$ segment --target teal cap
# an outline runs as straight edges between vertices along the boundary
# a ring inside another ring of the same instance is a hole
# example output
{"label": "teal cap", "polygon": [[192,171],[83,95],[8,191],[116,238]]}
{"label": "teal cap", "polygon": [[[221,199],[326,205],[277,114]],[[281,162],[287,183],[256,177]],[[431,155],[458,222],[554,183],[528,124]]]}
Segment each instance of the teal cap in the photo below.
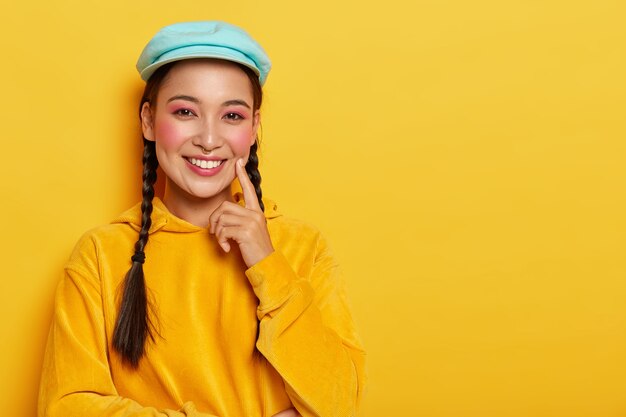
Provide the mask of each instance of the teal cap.
{"label": "teal cap", "polygon": [[252,69],[259,77],[260,84],[264,85],[271,67],[271,63],[268,56],[260,45],[242,29],[229,23],[218,21],[198,21],[172,24],[161,29],[148,43],[143,50],[137,62],[136,67],[143,80],[147,81],[158,68],[168,63],[181,60],[197,58],[216,58],[236,62]]}

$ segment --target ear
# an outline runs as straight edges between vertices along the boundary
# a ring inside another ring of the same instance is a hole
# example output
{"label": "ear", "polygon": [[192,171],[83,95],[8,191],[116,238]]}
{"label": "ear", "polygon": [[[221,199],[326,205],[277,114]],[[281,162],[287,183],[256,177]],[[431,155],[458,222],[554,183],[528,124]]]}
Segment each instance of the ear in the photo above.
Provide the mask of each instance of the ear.
{"label": "ear", "polygon": [[141,124],[144,138],[149,141],[155,141],[154,134],[153,114],[149,103],[145,102],[142,107],[140,117],[141,115]]}
{"label": "ear", "polygon": [[260,124],[261,117],[260,112],[261,111],[257,109],[254,113],[253,118],[252,134],[251,137],[250,146],[252,146],[256,140],[258,136],[258,131]]}

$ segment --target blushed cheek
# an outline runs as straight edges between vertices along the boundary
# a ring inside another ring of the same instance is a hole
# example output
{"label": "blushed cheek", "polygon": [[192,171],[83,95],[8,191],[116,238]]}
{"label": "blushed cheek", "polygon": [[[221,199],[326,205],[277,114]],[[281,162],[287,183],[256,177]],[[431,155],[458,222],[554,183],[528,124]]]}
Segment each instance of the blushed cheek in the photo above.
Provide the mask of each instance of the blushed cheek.
{"label": "blushed cheek", "polygon": [[182,135],[179,131],[174,124],[167,121],[157,121],[155,128],[155,135],[156,139],[162,147],[170,148],[175,147],[180,143]]}
{"label": "blushed cheek", "polygon": [[239,156],[248,156],[251,144],[252,130],[250,129],[246,129],[233,135],[231,139],[231,147],[234,153]]}

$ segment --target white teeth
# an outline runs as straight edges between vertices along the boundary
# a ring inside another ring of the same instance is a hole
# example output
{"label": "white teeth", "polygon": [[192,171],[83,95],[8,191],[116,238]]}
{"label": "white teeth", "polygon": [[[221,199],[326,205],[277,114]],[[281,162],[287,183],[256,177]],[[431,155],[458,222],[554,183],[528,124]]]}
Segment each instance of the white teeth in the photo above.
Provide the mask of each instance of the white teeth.
{"label": "white teeth", "polygon": [[215,168],[221,165],[222,161],[213,161],[201,160],[194,158],[189,158],[189,160],[192,164],[202,168],[204,169],[208,169]]}

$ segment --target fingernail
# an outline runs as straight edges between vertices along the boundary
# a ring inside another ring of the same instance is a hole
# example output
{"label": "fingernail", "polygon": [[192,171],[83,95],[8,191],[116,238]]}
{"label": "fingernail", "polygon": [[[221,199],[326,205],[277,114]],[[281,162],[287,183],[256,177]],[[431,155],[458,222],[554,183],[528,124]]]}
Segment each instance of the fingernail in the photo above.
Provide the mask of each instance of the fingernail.
{"label": "fingernail", "polygon": [[243,167],[243,159],[239,159],[237,162],[240,167]]}

